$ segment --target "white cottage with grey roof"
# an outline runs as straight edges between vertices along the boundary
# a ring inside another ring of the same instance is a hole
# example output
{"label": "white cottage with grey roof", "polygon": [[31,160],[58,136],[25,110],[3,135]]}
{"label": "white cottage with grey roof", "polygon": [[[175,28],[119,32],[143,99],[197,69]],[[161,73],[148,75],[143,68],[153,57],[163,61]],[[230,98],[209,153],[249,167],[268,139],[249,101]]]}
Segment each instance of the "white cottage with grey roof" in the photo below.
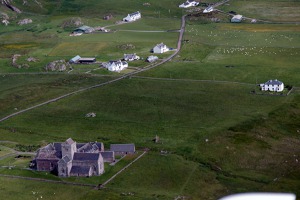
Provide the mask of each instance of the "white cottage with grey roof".
{"label": "white cottage with grey roof", "polygon": [[103,66],[107,68],[110,71],[119,72],[124,69],[128,67],[128,63],[125,61],[117,60],[119,61],[110,61],[106,63],[103,64]]}
{"label": "white cottage with grey roof", "polygon": [[169,49],[165,44],[161,43],[159,44],[157,44],[153,49],[153,53],[163,53],[169,51]]}
{"label": "white cottage with grey roof", "polygon": [[187,0],[187,1],[179,5],[179,8],[186,8],[199,5],[199,2],[197,2],[193,0]]}
{"label": "white cottage with grey roof", "polygon": [[124,54],[124,58],[122,58],[126,61],[130,61],[139,60],[140,58],[140,57],[136,55],[136,53],[132,54]]}
{"label": "white cottage with grey roof", "polygon": [[261,90],[263,91],[267,91],[282,92],[284,90],[284,86],[283,82],[280,81],[276,79],[274,80],[270,80],[265,83],[260,84]]}
{"label": "white cottage with grey roof", "polygon": [[137,20],[141,18],[141,13],[138,11],[127,15],[127,17],[123,18],[123,21],[126,22],[132,22]]}

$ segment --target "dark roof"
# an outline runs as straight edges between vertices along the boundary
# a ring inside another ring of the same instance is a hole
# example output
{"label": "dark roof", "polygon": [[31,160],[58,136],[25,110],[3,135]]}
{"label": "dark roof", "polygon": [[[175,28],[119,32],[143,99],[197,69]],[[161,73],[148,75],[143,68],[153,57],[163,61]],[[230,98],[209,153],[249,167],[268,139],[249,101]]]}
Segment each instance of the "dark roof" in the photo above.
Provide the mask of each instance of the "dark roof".
{"label": "dark roof", "polygon": [[53,145],[56,151],[61,151],[61,143],[60,142],[56,142],[54,143],[53,144]]}
{"label": "dark roof", "polygon": [[114,152],[112,151],[104,151],[106,152],[101,152],[102,157],[105,158],[114,158]]}
{"label": "dark roof", "polygon": [[91,166],[72,166],[70,173],[71,174],[77,174],[84,175],[88,176],[91,168]]}
{"label": "dark roof", "polygon": [[137,55],[135,54],[124,54],[124,59],[136,59]]}
{"label": "dark roof", "polygon": [[133,16],[140,14],[140,12],[139,11],[135,12],[128,15]]}
{"label": "dark roof", "polygon": [[87,143],[79,146],[81,147],[77,149],[77,152],[89,152],[91,153],[96,152],[101,150],[101,144],[99,143]]}
{"label": "dark roof", "polygon": [[98,153],[80,153],[76,152],[75,154],[74,152],[73,160],[83,161],[87,160],[85,161],[94,161],[98,160],[101,155]]}
{"label": "dark roof", "polygon": [[109,61],[109,64],[111,64],[115,63],[116,65],[120,64],[121,65],[122,64],[121,60],[117,60],[119,61]]}
{"label": "dark roof", "polygon": [[265,85],[280,85],[284,82],[279,81],[276,79],[274,80],[270,80],[265,83]]}
{"label": "dark roof", "polygon": [[96,61],[96,58],[81,58],[80,57],[79,62],[82,61]]}
{"label": "dark roof", "polygon": [[60,160],[59,159],[59,163],[67,163],[71,161],[71,160],[67,155],[65,156]]}
{"label": "dark roof", "polygon": [[111,144],[110,147],[110,151],[121,152],[135,152],[135,145],[133,144]]}

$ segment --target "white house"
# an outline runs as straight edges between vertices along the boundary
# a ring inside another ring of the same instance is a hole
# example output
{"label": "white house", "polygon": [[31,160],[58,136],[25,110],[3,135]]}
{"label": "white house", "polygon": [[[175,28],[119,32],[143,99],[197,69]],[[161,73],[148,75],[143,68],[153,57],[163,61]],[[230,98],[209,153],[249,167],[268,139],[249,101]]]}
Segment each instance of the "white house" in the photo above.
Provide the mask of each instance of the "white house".
{"label": "white house", "polygon": [[153,49],[153,53],[163,53],[169,51],[169,49],[165,44],[161,43],[159,44],[157,44]]}
{"label": "white house", "polygon": [[179,5],[180,8],[186,8],[199,5],[199,2],[197,2],[193,0],[187,0],[186,2]]}
{"label": "white house", "polygon": [[130,61],[139,60],[140,58],[140,57],[136,55],[136,53],[132,54],[124,54],[124,58],[122,58],[126,61]]}
{"label": "white house", "polygon": [[276,79],[274,80],[270,80],[265,83],[261,84],[260,85],[262,91],[269,91],[282,92],[284,90],[284,86],[283,82],[279,81]]}
{"label": "white house", "polygon": [[206,8],[203,12],[204,13],[209,13],[215,10],[214,9],[212,6],[210,6]]}
{"label": "white house", "polygon": [[126,22],[132,22],[137,20],[141,18],[141,13],[138,11],[136,12],[130,14],[129,13],[127,17],[123,18],[123,21]]}
{"label": "white house", "polygon": [[109,71],[114,71],[119,72],[125,68],[129,67],[128,66],[128,63],[125,61],[117,60],[119,61],[110,61],[104,65]]}

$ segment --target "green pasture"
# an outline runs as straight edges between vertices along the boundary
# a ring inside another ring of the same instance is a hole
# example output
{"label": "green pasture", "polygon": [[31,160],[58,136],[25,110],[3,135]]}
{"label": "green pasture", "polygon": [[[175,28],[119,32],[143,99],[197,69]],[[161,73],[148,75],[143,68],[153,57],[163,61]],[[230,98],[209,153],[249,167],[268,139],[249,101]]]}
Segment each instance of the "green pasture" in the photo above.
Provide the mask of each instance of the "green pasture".
{"label": "green pasture", "polygon": [[3,145],[0,145],[0,157],[7,155],[11,153],[13,153],[13,151],[9,148]]}
{"label": "green pasture", "polygon": [[129,199],[128,197],[122,197],[121,195],[120,193],[115,193],[109,190],[100,191],[89,187],[73,186],[61,184],[53,184],[45,182],[27,180],[17,179],[13,179],[2,177],[0,177],[1,183],[0,185],[2,198],[14,200],[21,199],[27,200],[34,199],[54,199],[52,200],[59,199],[85,199],[98,198],[100,197],[106,199],[121,199],[119,198],[125,199]]}
{"label": "green pasture", "polygon": [[191,22],[186,28],[184,39],[189,41],[184,42],[180,54],[175,57],[172,61],[156,69],[139,74],[141,76],[147,76],[182,79],[214,80],[223,81],[234,81],[254,84],[264,82],[270,79],[278,79],[283,81],[288,85],[300,85],[297,73],[300,61],[299,36],[300,32],[296,25],[252,25],[242,24],[238,25],[222,24],[210,24],[202,25],[195,22]]}
{"label": "green pasture", "polygon": [[[194,199],[215,199],[230,193],[257,191],[292,192],[300,196],[299,147],[299,128],[300,100],[299,96],[300,30],[296,24],[248,24],[214,23],[195,20],[187,22],[182,48],[178,55],[169,62],[154,69],[103,87],[86,91],[24,113],[0,123],[0,140],[17,142],[24,145],[44,145],[50,142],[63,141],[70,137],[79,142],[100,141],[107,147],[112,143],[135,143],[137,148],[150,148],[150,152],[121,174],[103,190],[0,177],[1,198],[14,199],[96,199],[100,197],[104,199],[173,199],[179,195]],[[17,6],[25,11],[7,27],[0,25],[0,117],[7,115],[70,92],[110,80],[120,75],[94,65],[74,65],[72,73],[25,74],[31,72],[44,72],[43,68],[50,61],[61,59],[68,60],[77,55],[93,57],[102,62],[122,58],[124,53],[136,53],[145,59],[157,43],[164,42],[167,46],[176,48],[179,32],[140,32],[180,29],[181,16],[187,12],[177,7],[182,1],[165,0],[161,1],[149,0],[150,6],[144,6],[145,1],[139,0],[118,1],[114,0],[68,1],[48,1],[40,0],[42,8],[33,1],[28,1],[28,5],[22,5],[21,1],[15,2]],[[253,1],[236,0],[219,7],[223,12],[234,11],[245,16],[276,22],[299,22],[299,0]],[[1,168],[0,173],[14,175],[97,184],[105,181],[134,158],[126,158],[113,167],[106,165],[106,173],[100,177],[62,179],[48,173],[24,170],[30,159],[10,157],[0,160],[0,166],[17,165],[13,169]],[[286,85],[297,86],[289,96],[255,95],[250,92],[257,89],[256,85],[270,79],[279,79]],[[73,17],[80,17],[86,26],[110,26],[114,33],[101,33],[70,37],[73,27],[62,28],[60,24]],[[141,11],[142,19],[132,23],[116,25],[116,21],[137,10]],[[16,63],[31,65],[28,69],[16,69],[11,66],[12,54],[22,54]],[[130,67],[119,74],[124,74],[149,64],[142,61],[129,62]],[[11,144],[0,144],[0,156],[10,153]],[[17,20],[28,17],[32,18],[34,23],[18,27]],[[114,19],[107,21],[102,19],[105,14],[114,14]],[[35,63],[30,63],[25,60],[31,56],[40,59]],[[94,118],[84,117],[88,112],[94,112],[98,115]],[[121,49],[126,44],[133,44],[135,49]],[[156,144],[151,141],[157,134],[161,141]],[[161,60],[172,53],[158,55]],[[7,12],[1,5],[0,12]],[[7,73],[21,73],[14,76]],[[16,15],[8,10],[10,16]],[[168,152],[160,155],[161,150]]]}
{"label": "green pasture", "polygon": [[[157,134],[165,140],[164,144],[169,147],[184,144],[194,135],[202,137],[214,131],[221,130],[236,123],[256,116],[265,115],[275,107],[290,98],[259,96],[249,94],[256,85],[245,85],[217,83],[211,82],[167,81],[148,80],[132,78],[97,89],[79,94],[49,105],[44,106],[15,117],[6,121],[1,124],[1,139],[21,142],[30,137],[33,143],[39,143],[43,141],[64,140],[69,137],[79,140],[90,141],[101,141],[102,137],[109,139],[103,143],[124,142],[133,142],[140,146],[147,146],[149,140]],[[97,118],[85,119],[85,114],[91,112],[97,112]],[[14,133],[10,129],[14,127]]]}
{"label": "green pasture", "polygon": [[74,91],[87,86],[94,85],[104,82],[110,79],[110,77],[93,77],[89,75],[67,75],[63,74],[43,75],[4,75],[6,74],[0,76],[0,105],[1,109],[0,116],[3,117],[7,115],[22,109],[35,105],[40,102],[43,102],[63,94]]}
{"label": "green pasture", "polygon": [[231,1],[226,4],[217,8],[225,12],[234,11],[239,14],[243,15],[247,17],[270,21],[275,22],[299,22],[300,18],[299,7],[300,9],[300,2],[297,0],[266,0],[262,1],[258,0],[245,1],[241,0]]}

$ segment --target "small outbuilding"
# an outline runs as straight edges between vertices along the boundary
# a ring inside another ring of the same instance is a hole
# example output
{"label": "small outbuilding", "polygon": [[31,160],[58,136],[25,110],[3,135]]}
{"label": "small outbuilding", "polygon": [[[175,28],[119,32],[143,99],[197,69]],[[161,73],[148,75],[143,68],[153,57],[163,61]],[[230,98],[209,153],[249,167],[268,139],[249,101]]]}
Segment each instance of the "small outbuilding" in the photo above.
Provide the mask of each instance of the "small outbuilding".
{"label": "small outbuilding", "polygon": [[70,65],[71,64],[74,63],[78,63],[78,61],[82,58],[78,55],[69,60]]}
{"label": "small outbuilding", "polygon": [[83,25],[85,26],[82,26],[78,28],[73,31],[74,34],[83,33],[87,34],[90,33],[94,32],[95,31],[94,28],[87,26]]}
{"label": "small outbuilding", "polygon": [[90,58],[80,58],[78,62],[82,64],[86,64],[95,63],[96,62],[96,58],[92,57]]}
{"label": "small outbuilding", "polygon": [[135,152],[135,145],[133,144],[111,144],[110,147],[110,151],[114,151],[115,155],[119,155],[134,154]]}
{"label": "small outbuilding", "polygon": [[99,153],[102,155],[104,162],[114,162],[115,160],[115,153],[112,151],[104,151]]}
{"label": "small outbuilding", "polygon": [[124,54],[124,58],[122,58],[126,61],[130,61],[139,60],[140,58],[140,57],[136,55],[136,53],[132,54]]}
{"label": "small outbuilding", "polygon": [[151,63],[156,61],[157,59],[158,61],[158,57],[156,56],[150,55],[152,56],[148,56],[146,60],[146,61]]}
{"label": "small outbuilding", "polygon": [[265,83],[261,84],[260,85],[262,91],[267,91],[282,92],[284,90],[284,86],[283,82],[280,81],[276,79],[274,80],[270,80]]}
{"label": "small outbuilding", "polygon": [[78,64],[76,63],[85,64],[89,64],[94,63],[96,62],[96,58],[92,57],[88,58],[83,58],[78,55],[69,60],[69,63],[72,64]]}
{"label": "small outbuilding", "polygon": [[232,23],[240,23],[242,20],[243,16],[241,15],[234,15],[231,20]]}

